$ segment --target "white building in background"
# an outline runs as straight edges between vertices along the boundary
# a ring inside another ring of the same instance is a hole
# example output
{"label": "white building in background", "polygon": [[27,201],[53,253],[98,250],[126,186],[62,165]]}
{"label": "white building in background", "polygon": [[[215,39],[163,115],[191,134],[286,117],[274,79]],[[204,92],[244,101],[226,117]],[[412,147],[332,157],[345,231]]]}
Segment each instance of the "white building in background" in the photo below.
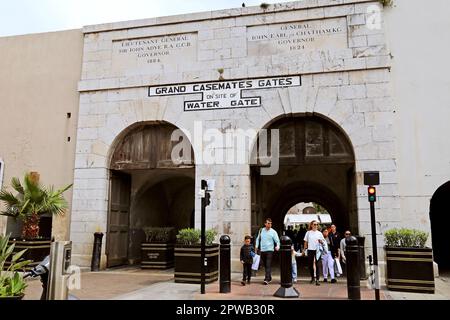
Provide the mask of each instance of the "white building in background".
{"label": "white building in background", "polygon": [[[254,233],[268,216],[279,231],[289,209],[299,202],[314,202],[326,207],[336,225],[371,239],[369,205],[362,175],[367,170],[379,171],[381,179],[376,206],[378,244],[382,258],[383,232],[394,227],[416,228],[430,232],[433,226],[434,245],[447,247],[434,259],[444,264],[450,245],[442,245],[448,238],[439,238],[441,226],[448,225],[440,196],[434,199],[441,209],[431,219],[440,223],[432,226],[430,222],[430,200],[438,188],[450,180],[450,149],[448,145],[450,110],[450,81],[445,71],[449,69],[449,9],[446,1],[394,0],[394,6],[385,8],[377,1],[355,0],[304,0],[271,5],[267,8],[250,7],[89,26],[74,31],[21,37],[0,38],[0,63],[10,75],[1,79],[0,101],[6,106],[0,119],[0,132],[4,137],[15,124],[8,120],[26,107],[30,116],[24,119],[27,130],[7,140],[0,140],[0,154],[5,162],[5,182],[29,168],[49,176],[48,182],[60,184],[61,180],[74,182],[71,210],[65,220],[54,220],[53,233],[73,241],[73,262],[83,266],[90,265],[94,231],[106,232],[102,263],[112,266],[138,261],[144,226],[172,226],[179,228],[200,225],[200,199],[197,192],[202,179],[214,179],[216,183],[207,217],[207,226],[232,238],[234,269],[239,267],[237,251],[245,235]],[[241,129],[249,134],[249,145],[255,145],[255,135],[265,129],[279,129],[279,162],[276,174],[265,175],[264,154],[259,154],[258,163],[227,158],[233,147],[223,143],[227,133]],[[183,129],[184,142],[192,144],[192,157],[180,163],[173,162],[172,149],[180,140],[170,141],[174,129]],[[26,89],[28,66],[39,76],[31,89],[40,93],[32,108],[30,98],[14,99]],[[69,66],[67,76],[55,81],[36,66],[62,72],[61,66]],[[50,149],[55,158],[42,155],[46,135],[56,139]],[[70,41],[67,57],[49,48],[57,48]],[[48,118],[32,117],[43,110],[50,111]],[[1,225],[6,232],[13,223],[3,220]],[[48,56],[32,55],[33,50],[48,52]],[[366,252],[371,253],[371,244],[366,240]],[[27,148],[19,148],[20,142],[25,140]]]}

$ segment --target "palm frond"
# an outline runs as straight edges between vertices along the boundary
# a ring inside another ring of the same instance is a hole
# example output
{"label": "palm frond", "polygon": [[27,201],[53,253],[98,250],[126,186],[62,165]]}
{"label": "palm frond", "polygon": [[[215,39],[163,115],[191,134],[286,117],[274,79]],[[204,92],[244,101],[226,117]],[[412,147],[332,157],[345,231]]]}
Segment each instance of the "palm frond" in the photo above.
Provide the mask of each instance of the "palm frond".
{"label": "palm frond", "polygon": [[15,191],[16,190],[19,194],[24,194],[24,189],[20,181],[17,177],[13,177],[11,180],[11,185]]}
{"label": "palm frond", "polygon": [[20,201],[19,199],[10,192],[5,190],[1,190],[0,193],[0,201],[4,201],[8,207],[9,206],[19,205]]}
{"label": "palm frond", "polygon": [[31,199],[35,202],[37,202],[42,201],[43,195],[43,190],[40,185],[40,184],[36,182],[32,179],[30,174],[26,174],[24,180],[24,186],[25,184],[24,191],[25,197],[29,197]]}

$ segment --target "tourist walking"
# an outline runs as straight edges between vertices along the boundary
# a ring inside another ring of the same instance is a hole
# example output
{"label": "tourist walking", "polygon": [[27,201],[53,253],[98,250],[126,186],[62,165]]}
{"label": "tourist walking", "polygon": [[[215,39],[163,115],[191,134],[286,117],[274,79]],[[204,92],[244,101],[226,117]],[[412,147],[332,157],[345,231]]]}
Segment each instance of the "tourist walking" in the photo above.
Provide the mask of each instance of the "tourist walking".
{"label": "tourist walking", "polygon": [[346,250],[346,239],[351,236],[351,233],[348,229],[344,234],[345,237],[340,241],[339,256],[344,274],[346,271],[346,254],[345,256]]}
{"label": "tourist walking", "polygon": [[330,248],[330,243],[329,234],[327,229],[325,229],[322,233],[325,240],[324,244],[323,244],[325,249],[324,250],[322,254],[322,265],[324,280],[322,281],[327,282],[329,272],[331,279],[331,283],[336,283],[334,268],[334,261]]}
{"label": "tourist walking", "polygon": [[319,281],[318,262],[316,258],[316,253],[319,248],[319,245],[325,242],[325,240],[322,234],[318,229],[318,222],[314,220],[309,224],[309,231],[306,232],[304,239],[304,246],[308,259],[308,265],[311,277],[310,283],[314,283],[318,286],[320,285]]}
{"label": "tourist walking", "polygon": [[268,285],[272,281],[271,268],[272,260],[274,251],[278,251],[280,247],[280,240],[278,235],[276,231],[272,227],[272,221],[269,217],[265,221],[265,227],[260,229],[257,237],[255,249],[260,250],[261,254],[261,258],[264,264],[265,272],[264,285]]}
{"label": "tourist walking", "polygon": [[251,239],[252,237],[247,235],[244,240],[244,244],[241,248],[240,253],[240,260],[243,266],[243,277],[241,283],[241,284],[245,286],[246,282],[246,280],[249,285],[251,280],[252,270],[253,258],[255,254],[253,246],[251,243]]}
{"label": "tourist walking", "polygon": [[330,228],[330,231],[328,235],[329,243],[329,249],[331,253],[333,260],[334,264],[339,264],[339,266],[336,265],[335,267],[336,273],[337,278],[341,275],[339,271],[340,270],[342,271],[340,267],[339,257],[340,241],[340,235],[337,231],[336,229],[336,225],[332,224]]}
{"label": "tourist walking", "polygon": [[291,247],[292,271],[292,279],[293,283],[297,283],[297,270],[298,270],[297,266],[296,257],[298,257],[302,256],[302,253],[295,250],[295,246],[293,244]]}

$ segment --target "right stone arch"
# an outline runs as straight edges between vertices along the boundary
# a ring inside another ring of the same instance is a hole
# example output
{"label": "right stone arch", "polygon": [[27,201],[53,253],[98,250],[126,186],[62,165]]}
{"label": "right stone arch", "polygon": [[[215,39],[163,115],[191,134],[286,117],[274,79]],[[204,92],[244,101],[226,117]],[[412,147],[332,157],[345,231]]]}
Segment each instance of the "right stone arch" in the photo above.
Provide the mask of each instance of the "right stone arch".
{"label": "right stone arch", "polygon": [[[277,174],[270,176],[261,175],[261,166],[259,162],[251,167],[252,183],[252,227],[254,231],[260,228],[266,217],[271,217],[277,230],[282,233],[284,217],[291,206],[301,202],[315,202],[327,208],[339,230],[342,232],[346,229],[350,229],[354,234],[358,234],[358,226],[355,163],[355,156],[352,144],[345,132],[334,122],[322,116],[314,114],[300,114],[281,117],[272,121],[264,127],[270,134],[270,129],[279,129],[280,149],[279,170]],[[260,155],[256,155],[258,160]]]}

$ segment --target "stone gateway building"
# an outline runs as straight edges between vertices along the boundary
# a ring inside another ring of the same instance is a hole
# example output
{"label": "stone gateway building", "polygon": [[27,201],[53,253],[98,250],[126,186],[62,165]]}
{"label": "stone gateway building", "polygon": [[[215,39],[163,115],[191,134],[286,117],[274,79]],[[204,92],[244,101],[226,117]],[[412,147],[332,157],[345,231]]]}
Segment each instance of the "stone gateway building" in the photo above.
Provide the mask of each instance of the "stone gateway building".
{"label": "stone gateway building", "polygon": [[[207,227],[231,236],[233,268],[240,271],[238,252],[245,234],[254,235],[267,217],[272,217],[275,230],[282,231],[285,213],[299,202],[315,202],[325,207],[338,227],[366,237],[366,253],[371,253],[371,230],[367,188],[363,182],[363,171],[379,171],[381,183],[377,190],[377,229],[379,256],[383,259],[384,232],[394,227],[417,228],[434,234],[429,243],[435,250],[435,261],[446,266],[450,254],[447,236],[443,238],[450,208],[443,199],[449,196],[450,148],[448,144],[450,111],[450,83],[446,74],[438,71],[449,69],[446,1],[436,1],[424,12],[422,1],[395,0],[393,7],[385,7],[378,1],[356,0],[304,0],[259,7],[251,7],[90,26],[74,31],[0,39],[0,63],[9,76],[2,78],[0,131],[3,137],[11,135],[11,118],[22,114],[22,105],[31,106],[34,102],[13,98],[20,88],[23,96],[29,88],[42,97],[30,112],[45,114],[35,131],[46,132],[44,137],[18,132],[18,136],[0,140],[0,156],[4,164],[4,184],[27,169],[39,171],[46,182],[60,184],[73,181],[70,213],[53,221],[53,234],[73,241],[73,262],[81,266],[90,266],[94,231],[106,231],[106,244],[103,248],[102,264],[108,266],[138,263],[140,256],[140,244],[144,238],[143,228],[149,226],[200,227],[200,183],[202,179],[215,179],[215,188],[207,214]],[[34,71],[40,78],[32,84],[42,89],[24,87]],[[3,232],[14,230],[14,222],[3,220]],[[47,146],[47,137],[58,137],[52,147]],[[21,159],[37,157],[47,149],[40,161]],[[31,64],[31,73],[26,75],[23,64]],[[39,56],[37,47],[49,54]],[[48,130],[57,123],[53,133]],[[430,211],[430,199],[435,208]]]}

